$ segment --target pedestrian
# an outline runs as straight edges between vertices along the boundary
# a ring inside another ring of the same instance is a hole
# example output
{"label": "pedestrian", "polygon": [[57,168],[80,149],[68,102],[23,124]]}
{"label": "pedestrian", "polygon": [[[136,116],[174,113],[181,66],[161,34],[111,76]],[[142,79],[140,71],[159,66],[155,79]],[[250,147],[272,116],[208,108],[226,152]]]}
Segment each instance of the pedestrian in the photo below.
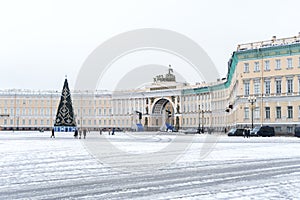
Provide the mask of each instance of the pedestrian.
{"label": "pedestrian", "polygon": [[79,130],[75,129],[74,138],[76,138],[77,140],[78,136],[78,131]]}
{"label": "pedestrian", "polygon": [[79,139],[81,139],[82,131],[82,129],[79,129]]}
{"label": "pedestrian", "polygon": [[100,127],[100,135],[102,135],[102,129]]}
{"label": "pedestrian", "polygon": [[116,128],[112,128],[112,135],[114,135],[115,129]]}
{"label": "pedestrian", "polygon": [[52,128],[51,135],[50,139],[51,138],[53,138],[51,137],[55,138],[54,132],[54,128]]}
{"label": "pedestrian", "polygon": [[86,139],[86,135],[87,131],[85,128],[83,131],[83,135],[84,139]]}
{"label": "pedestrian", "polygon": [[247,138],[250,138],[250,128],[248,128],[247,131]]}
{"label": "pedestrian", "polygon": [[110,136],[110,134],[111,129],[110,128],[108,130]]}

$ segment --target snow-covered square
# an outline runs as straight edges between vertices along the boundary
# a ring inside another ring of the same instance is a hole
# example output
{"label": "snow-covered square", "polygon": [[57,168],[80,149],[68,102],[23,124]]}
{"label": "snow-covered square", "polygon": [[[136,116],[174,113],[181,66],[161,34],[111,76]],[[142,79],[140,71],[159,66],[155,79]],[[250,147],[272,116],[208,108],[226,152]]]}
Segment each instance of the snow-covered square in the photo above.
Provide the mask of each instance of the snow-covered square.
{"label": "snow-covered square", "polygon": [[[295,199],[299,198],[300,186],[300,139],[292,137],[255,137],[250,138],[236,137],[228,137],[224,135],[187,135],[180,133],[127,133],[119,132],[115,135],[101,134],[94,132],[88,133],[86,140],[82,139],[74,139],[72,133],[56,133],[56,139],[50,138],[50,132],[0,132],[0,139],[0,170],[1,174],[0,185],[0,199]],[[134,160],[126,161],[122,155],[126,154],[130,155],[139,154],[146,158],[154,152],[163,152],[161,156],[161,167],[156,163],[149,165],[142,160],[133,163]],[[100,148],[101,158],[89,149],[89,142],[95,141],[102,145],[108,141],[123,153],[110,152]],[[178,146],[182,145],[185,147],[184,151],[162,151],[174,141]],[[170,163],[168,158],[177,158]],[[203,150],[205,150],[205,154],[199,156]],[[109,158],[107,163],[105,158]]]}

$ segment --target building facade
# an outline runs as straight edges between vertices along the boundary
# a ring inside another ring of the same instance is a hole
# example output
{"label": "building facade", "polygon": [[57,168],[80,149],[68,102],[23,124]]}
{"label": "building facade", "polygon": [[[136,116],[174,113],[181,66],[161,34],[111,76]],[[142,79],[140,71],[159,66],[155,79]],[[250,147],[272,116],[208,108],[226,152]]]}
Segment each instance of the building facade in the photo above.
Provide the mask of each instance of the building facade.
{"label": "building facade", "polygon": [[[112,127],[119,127],[125,129],[131,129],[137,124],[142,124],[146,130],[164,130],[166,123],[171,124],[178,129],[196,128],[200,127],[217,131],[224,131],[224,128],[268,125],[275,127],[275,132],[284,134],[292,133],[295,127],[300,125],[299,121],[300,117],[300,35],[295,37],[279,39],[274,37],[270,40],[238,45],[237,50],[233,52],[228,64],[228,70],[227,77],[214,83],[204,83],[197,85],[189,85],[185,83],[178,83],[171,69],[164,75],[157,76],[152,84],[142,89],[134,90],[109,92],[101,91],[72,91],[72,97],[77,126],[93,129]],[[0,125],[2,129],[50,129],[53,125],[60,96],[60,92],[54,91],[5,90],[0,92]]]}

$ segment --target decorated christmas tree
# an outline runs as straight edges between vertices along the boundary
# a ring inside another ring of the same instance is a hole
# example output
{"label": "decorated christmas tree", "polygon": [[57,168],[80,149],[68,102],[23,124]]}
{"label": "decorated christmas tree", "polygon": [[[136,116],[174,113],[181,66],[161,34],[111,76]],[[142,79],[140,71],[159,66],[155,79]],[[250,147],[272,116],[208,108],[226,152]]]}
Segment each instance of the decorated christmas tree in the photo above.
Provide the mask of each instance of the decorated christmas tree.
{"label": "decorated christmas tree", "polygon": [[72,103],[70,90],[69,90],[67,78],[66,77],[62,91],[61,98],[58,107],[55,122],[54,127],[55,131],[62,132],[66,132],[75,131],[76,127],[76,122],[73,109]]}

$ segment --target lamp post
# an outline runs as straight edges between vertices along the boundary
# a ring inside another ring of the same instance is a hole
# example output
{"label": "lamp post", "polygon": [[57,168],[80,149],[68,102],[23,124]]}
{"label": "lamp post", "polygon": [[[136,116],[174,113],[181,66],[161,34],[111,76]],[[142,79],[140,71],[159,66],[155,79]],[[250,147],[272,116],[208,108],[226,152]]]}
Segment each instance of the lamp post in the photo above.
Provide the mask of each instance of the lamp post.
{"label": "lamp post", "polygon": [[256,97],[254,96],[250,96],[249,95],[248,100],[251,105],[251,116],[252,130],[254,127],[253,123],[254,117],[253,112],[254,108],[254,104],[256,101]]}
{"label": "lamp post", "polygon": [[230,110],[234,109],[233,108],[233,104],[229,104],[229,105],[225,110],[225,111],[227,114],[228,112],[227,117],[225,113],[226,120],[225,118],[225,134],[227,131],[228,122],[230,123],[230,120],[228,121],[228,119],[227,119],[230,112]]}
{"label": "lamp post", "polygon": [[20,117],[21,116],[17,115],[17,125],[16,130],[19,130],[19,121]]}
{"label": "lamp post", "polygon": [[200,129],[201,129],[200,119],[201,109],[199,104],[198,109],[198,113],[199,115],[198,116],[199,120],[198,121],[199,123],[197,133],[201,134],[199,133],[201,133]]}
{"label": "lamp post", "polygon": [[[204,110],[200,108],[200,104],[199,107],[199,120],[198,133],[204,133],[204,126],[205,122],[204,121],[204,114],[207,113],[211,113],[211,111],[209,110]],[[200,122],[202,121],[202,127],[201,126]],[[201,119],[202,117],[202,120]]]}
{"label": "lamp post", "polygon": [[203,110],[201,110],[202,116],[202,124],[201,133],[204,133],[204,115],[205,111]]}

